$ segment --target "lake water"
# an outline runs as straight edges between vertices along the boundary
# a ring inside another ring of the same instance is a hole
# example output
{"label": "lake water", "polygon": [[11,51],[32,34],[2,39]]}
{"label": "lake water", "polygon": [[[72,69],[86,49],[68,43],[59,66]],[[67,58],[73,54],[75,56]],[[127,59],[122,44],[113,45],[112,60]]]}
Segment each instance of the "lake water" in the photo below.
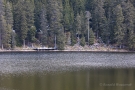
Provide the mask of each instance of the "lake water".
{"label": "lake water", "polygon": [[0,90],[135,90],[135,53],[120,53],[90,52],[11,52],[7,52],[3,53],[0,53]]}

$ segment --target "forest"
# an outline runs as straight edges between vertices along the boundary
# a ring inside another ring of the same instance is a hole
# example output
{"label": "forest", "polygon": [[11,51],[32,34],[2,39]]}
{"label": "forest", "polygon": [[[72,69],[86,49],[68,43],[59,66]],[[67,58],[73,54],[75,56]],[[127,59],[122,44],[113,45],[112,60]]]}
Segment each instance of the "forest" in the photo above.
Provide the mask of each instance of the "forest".
{"label": "forest", "polygon": [[36,45],[40,45],[48,47],[55,47],[54,43],[56,39],[57,50],[64,50],[65,45],[69,45],[74,46],[80,39],[80,45],[82,46],[89,45],[93,45],[97,40],[99,43],[103,43],[107,45],[113,45],[117,47],[118,48],[123,48],[131,50],[135,50],[135,0],[0,0],[0,48],[3,49],[13,49],[16,47],[22,47]]}

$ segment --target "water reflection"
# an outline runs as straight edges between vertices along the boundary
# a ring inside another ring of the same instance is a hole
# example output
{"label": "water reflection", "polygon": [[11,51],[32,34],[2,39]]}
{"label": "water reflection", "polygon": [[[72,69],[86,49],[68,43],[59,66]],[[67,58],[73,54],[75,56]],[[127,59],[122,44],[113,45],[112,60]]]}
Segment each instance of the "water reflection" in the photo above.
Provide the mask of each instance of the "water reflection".
{"label": "water reflection", "polygon": [[135,70],[133,69],[95,69],[91,70],[76,71],[68,72],[55,72],[43,74],[39,73],[33,74],[27,75],[29,74],[17,75],[10,74],[6,75],[1,75],[0,78],[0,87],[6,90],[134,90],[135,88],[134,83],[135,85]]}

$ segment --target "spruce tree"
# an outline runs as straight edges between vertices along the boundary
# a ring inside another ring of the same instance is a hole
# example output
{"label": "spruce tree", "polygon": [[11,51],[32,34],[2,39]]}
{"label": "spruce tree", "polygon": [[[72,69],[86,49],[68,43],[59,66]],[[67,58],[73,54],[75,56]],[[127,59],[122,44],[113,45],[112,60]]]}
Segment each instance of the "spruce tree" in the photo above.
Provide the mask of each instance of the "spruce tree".
{"label": "spruce tree", "polygon": [[6,38],[7,34],[7,26],[6,21],[4,16],[0,15],[0,28],[1,26],[0,31],[0,45],[1,43],[0,47],[3,49],[4,48],[8,48],[9,47],[7,41],[7,36]]}
{"label": "spruce tree", "polygon": [[122,48],[123,43],[124,39],[125,32],[123,28],[124,17],[122,11],[121,5],[120,4],[118,5],[115,7],[114,6],[113,13],[115,22],[114,23],[114,33],[116,42],[119,47]]}
{"label": "spruce tree", "polygon": [[47,45],[48,43],[47,44],[48,40],[48,35],[49,25],[47,19],[47,13],[46,15],[47,12],[45,6],[46,5],[42,5],[42,7],[40,17],[40,28],[42,32],[41,39],[42,46],[43,45]]}
{"label": "spruce tree", "polygon": [[70,22],[71,16],[70,17],[71,11],[71,7],[69,1],[70,0],[63,0],[63,16],[64,28],[65,30],[69,30],[71,28],[69,28],[71,24],[71,20]]}
{"label": "spruce tree", "polygon": [[65,38],[64,37],[64,29],[62,23],[62,19],[63,17],[62,12],[63,8],[62,5],[62,1],[60,0],[55,1],[51,0],[49,0],[48,3],[48,9],[49,17],[50,31],[49,30],[50,38],[49,36],[50,40],[49,41],[51,45],[55,47],[54,40],[55,42],[55,38],[56,36],[57,45],[57,49],[64,49],[65,40],[64,42]]}
{"label": "spruce tree", "polygon": [[34,39],[36,32],[36,30],[34,26],[34,7],[35,9],[34,4],[34,0],[29,0],[31,1],[27,0],[23,3],[25,3],[25,5],[24,9],[26,18],[27,28],[28,30],[26,31],[30,34],[27,34],[27,39],[26,37],[27,42],[32,43],[35,41],[35,37]]}
{"label": "spruce tree", "polygon": [[76,32],[79,36],[81,33],[82,28],[81,27],[81,23],[82,25],[81,21],[81,17],[79,13],[78,13],[75,20]]}
{"label": "spruce tree", "polygon": [[96,38],[98,39],[100,36],[102,39],[102,35],[104,34],[102,34],[105,30],[106,32],[106,26],[107,20],[105,15],[105,11],[103,7],[104,5],[104,1],[102,0],[94,0],[95,5],[94,10],[92,16],[93,20],[92,18],[93,22],[93,29],[96,33]]}
{"label": "spruce tree", "polygon": [[[7,25],[7,37],[9,45],[9,47],[13,48],[10,46],[16,46],[14,45],[13,45],[12,41],[13,42],[12,40],[14,40],[10,37],[12,37],[13,27],[13,16],[11,4],[8,2],[7,1],[5,8],[5,18]],[[10,45],[10,44],[11,44],[12,45]]]}
{"label": "spruce tree", "polygon": [[80,41],[80,45],[83,46],[85,46],[86,42],[85,44],[85,38],[86,37],[82,36]]}
{"label": "spruce tree", "polygon": [[[34,8],[33,4],[34,6],[33,2],[34,4],[33,0],[31,1],[28,0],[24,1],[19,0],[14,7],[14,30],[16,31],[17,35],[17,45],[22,46],[22,45],[26,46],[25,45],[26,40],[28,42],[33,42],[31,38],[35,37],[36,30],[31,29],[34,25]],[[30,33],[33,32],[35,33]],[[31,31],[32,30],[34,31]]]}
{"label": "spruce tree", "polygon": [[0,18],[0,22],[1,28],[0,33],[1,31],[0,35],[1,33],[0,37],[1,39],[0,40],[0,44],[1,48],[10,49],[11,47],[11,37],[12,25],[13,27],[12,23],[13,19],[12,20],[12,15],[11,8],[8,2],[6,2],[8,3],[4,2],[4,0],[2,0],[0,3],[0,7],[1,11],[0,14],[1,12]]}
{"label": "spruce tree", "polygon": [[21,31],[21,24],[20,26],[21,22],[21,18],[22,12],[24,12],[23,8],[23,4],[22,1],[19,0],[13,7],[13,11],[14,9],[13,14],[13,20],[14,18],[13,29],[15,30],[16,34],[16,45],[18,46],[22,46],[21,33],[20,29]]}
{"label": "spruce tree", "polygon": [[125,27],[124,25],[125,29],[125,34],[124,41],[125,45],[129,47],[129,49],[134,49],[135,47],[134,46],[135,42],[134,44],[134,39],[135,31],[134,33],[135,24],[134,26],[135,20],[135,15],[134,17],[135,13],[135,9],[131,2],[129,1],[125,2],[122,2],[123,13],[124,17],[124,23]]}
{"label": "spruce tree", "polygon": [[93,30],[90,28],[89,37],[89,44],[91,45],[95,44],[94,43],[95,38]]}
{"label": "spruce tree", "polygon": [[3,19],[4,11],[4,7],[3,0],[0,0],[0,28],[1,26],[0,31],[0,47],[1,49],[3,45],[2,40],[3,42],[2,37],[3,33],[2,33],[5,27],[3,27]]}
{"label": "spruce tree", "polygon": [[26,16],[25,15],[25,11],[23,11],[21,15],[20,29],[20,35],[21,35],[20,39],[21,39],[23,43],[23,47],[25,47],[25,42],[27,35],[28,30],[27,25]]}

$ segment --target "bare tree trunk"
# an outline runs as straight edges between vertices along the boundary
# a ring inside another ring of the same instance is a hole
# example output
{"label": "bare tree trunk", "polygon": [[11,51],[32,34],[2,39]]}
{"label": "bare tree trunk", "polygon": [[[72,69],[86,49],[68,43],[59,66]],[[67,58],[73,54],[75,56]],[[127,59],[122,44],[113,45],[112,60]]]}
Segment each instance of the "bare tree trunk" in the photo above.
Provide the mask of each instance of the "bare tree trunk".
{"label": "bare tree trunk", "polygon": [[1,39],[2,36],[0,32],[0,46],[2,49],[2,37]]}
{"label": "bare tree trunk", "polygon": [[23,48],[25,48],[25,38],[23,41]]}

